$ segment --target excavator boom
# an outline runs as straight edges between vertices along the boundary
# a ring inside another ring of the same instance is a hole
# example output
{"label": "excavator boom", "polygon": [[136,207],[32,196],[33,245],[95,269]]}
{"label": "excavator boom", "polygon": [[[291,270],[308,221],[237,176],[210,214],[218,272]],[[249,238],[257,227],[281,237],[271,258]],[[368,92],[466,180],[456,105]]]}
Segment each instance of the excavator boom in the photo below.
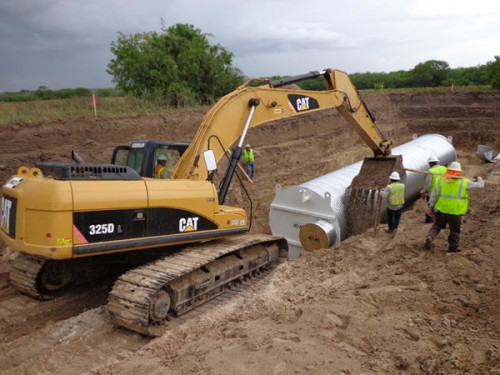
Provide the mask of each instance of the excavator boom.
{"label": "excavator boom", "polygon": [[[207,168],[202,157],[203,152],[209,149],[213,151],[217,162],[228,152],[230,147],[238,140],[237,148],[241,149],[248,129],[256,127],[264,123],[327,109],[336,109],[346,120],[367,145],[371,148],[375,156],[384,156],[388,154],[392,145],[391,141],[385,138],[346,73],[339,70],[328,69],[322,72],[314,72],[296,77],[271,82],[255,87],[245,84],[224,97],[207,113],[187,150],[183,154],[172,174],[173,179],[185,179],[206,180],[208,176]],[[290,84],[318,77],[323,76],[326,82],[326,91],[315,91],[285,88]]]}

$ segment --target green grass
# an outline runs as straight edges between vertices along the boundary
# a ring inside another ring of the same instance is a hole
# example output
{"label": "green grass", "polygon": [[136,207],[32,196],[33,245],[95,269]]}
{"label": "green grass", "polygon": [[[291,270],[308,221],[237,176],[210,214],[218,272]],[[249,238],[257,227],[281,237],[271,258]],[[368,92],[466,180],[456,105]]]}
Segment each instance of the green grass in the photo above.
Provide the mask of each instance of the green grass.
{"label": "green grass", "polygon": [[[26,102],[0,102],[0,124],[15,122],[29,123],[37,121],[68,117],[95,117],[92,99],[92,97],[82,97],[78,98],[28,101]],[[163,112],[172,110],[173,109],[147,101],[141,100],[131,97],[103,97],[97,99],[97,117],[111,117]]]}
{"label": "green grass", "polygon": [[[369,89],[359,90],[364,94],[372,95],[377,94],[440,94],[451,93],[451,88],[447,86],[440,86],[438,87],[429,87],[409,88],[387,89]],[[479,92],[496,92],[499,90],[495,90],[489,86],[484,85],[482,86],[455,86],[453,92],[456,93]]]}
{"label": "green grass", "polygon": [[[11,102],[0,102],[0,125],[12,122],[29,123],[59,118],[76,117],[84,117],[93,118],[95,115],[91,96],[83,96],[64,99],[38,100]],[[152,102],[128,96],[112,96],[97,97],[97,118],[112,117],[165,112],[174,110],[173,108],[163,105],[161,101]],[[450,93],[450,87],[435,87],[431,88],[378,89],[361,90],[363,95],[411,94],[438,94]],[[487,86],[455,86],[454,93],[469,92],[487,92],[496,91]]]}

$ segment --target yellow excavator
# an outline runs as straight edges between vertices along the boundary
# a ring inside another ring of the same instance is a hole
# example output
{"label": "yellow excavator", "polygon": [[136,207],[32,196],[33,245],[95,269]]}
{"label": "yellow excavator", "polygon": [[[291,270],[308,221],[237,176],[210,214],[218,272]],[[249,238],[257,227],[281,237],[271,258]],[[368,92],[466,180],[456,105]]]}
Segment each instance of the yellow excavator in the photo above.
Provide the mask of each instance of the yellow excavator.
{"label": "yellow excavator", "polygon": [[[147,141],[137,141],[115,148],[111,164],[88,164],[75,155],[75,163],[53,162],[38,163],[34,168],[23,167],[2,186],[0,234],[9,247],[20,253],[13,263],[10,272],[10,285],[22,292],[38,298],[45,298],[68,284],[90,279],[101,272],[123,272],[116,281],[109,295],[108,310],[114,323],[143,334],[154,334],[155,328],[220,294],[235,281],[269,268],[288,250],[285,238],[264,234],[249,234],[250,221],[243,209],[224,204],[242,152],[248,130],[267,122],[327,109],[336,108],[374,153],[373,159],[395,163],[390,154],[392,142],[384,137],[346,73],[338,70],[327,69],[281,80],[249,82],[222,98],[206,115],[190,144]],[[289,88],[291,84],[323,76],[327,87],[323,92]],[[154,165],[161,154],[169,161],[167,179],[155,178]],[[223,158],[228,158],[222,180],[216,185],[213,177]]]}

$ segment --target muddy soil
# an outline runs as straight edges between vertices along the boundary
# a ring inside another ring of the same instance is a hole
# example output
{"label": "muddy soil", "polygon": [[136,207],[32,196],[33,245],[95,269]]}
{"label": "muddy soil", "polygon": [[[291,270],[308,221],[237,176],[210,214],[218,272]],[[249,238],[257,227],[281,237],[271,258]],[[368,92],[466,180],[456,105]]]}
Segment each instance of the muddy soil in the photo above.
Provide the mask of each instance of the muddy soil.
{"label": "muddy soil", "polygon": [[[398,234],[393,238],[380,227],[375,237],[372,229],[349,238],[336,247],[307,253],[297,260],[284,263],[242,292],[193,318],[178,322],[162,337],[151,339],[111,325],[105,308],[106,296],[114,280],[73,288],[52,300],[36,301],[13,290],[8,284],[8,268],[16,254],[2,243],[0,248],[0,374],[221,374],[500,374],[500,270],[499,266],[500,202],[499,185],[487,184],[484,190],[471,192],[469,213],[463,219],[461,254],[447,254],[446,231],[437,238],[435,251],[426,252],[422,243],[430,226],[423,223],[425,204],[419,200],[404,214]],[[253,202],[252,232],[269,233],[268,214],[276,183],[285,188],[322,175],[371,155],[370,151],[335,111],[325,111],[263,126],[252,130],[247,139],[257,152],[255,181],[246,185]],[[190,141],[208,108],[202,108],[143,116],[107,119],[73,118],[28,124],[12,123],[0,127],[0,180],[4,181],[21,165],[31,166],[40,161],[70,161],[70,150],[76,150],[86,161],[109,162],[114,146],[135,139],[167,139],[175,141]],[[474,152],[478,144],[487,144],[500,153],[500,93],[409,95],[392,94],[365,97],[367,104],[384,132],[398,145],[411,140],[413,134],[436,133],[452,137],[466,175],[500,180],[500,167],[481,162]],[[236,183],[226,203],[248,208],[248,200]]]}

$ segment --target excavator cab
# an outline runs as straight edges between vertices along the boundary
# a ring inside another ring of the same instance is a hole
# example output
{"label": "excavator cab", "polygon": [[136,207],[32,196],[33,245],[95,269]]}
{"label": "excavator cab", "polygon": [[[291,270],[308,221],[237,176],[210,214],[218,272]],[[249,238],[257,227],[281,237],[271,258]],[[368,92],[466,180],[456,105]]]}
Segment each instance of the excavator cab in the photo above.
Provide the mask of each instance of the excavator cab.
{"label": "excavator cab", "polygon": [[189,145],[188,143],[182,143],[162,142],[151,140],[145,141],[133,141],[128,145],[122,145],[115,147],[113,154],[111,163],[115,165],[127,166],[133,168],[141,177],[154,177],[154,171],[156,163],[159,157],[165,157],[167,161],[166,168],[169,175],[171,174],[177,162]]}

